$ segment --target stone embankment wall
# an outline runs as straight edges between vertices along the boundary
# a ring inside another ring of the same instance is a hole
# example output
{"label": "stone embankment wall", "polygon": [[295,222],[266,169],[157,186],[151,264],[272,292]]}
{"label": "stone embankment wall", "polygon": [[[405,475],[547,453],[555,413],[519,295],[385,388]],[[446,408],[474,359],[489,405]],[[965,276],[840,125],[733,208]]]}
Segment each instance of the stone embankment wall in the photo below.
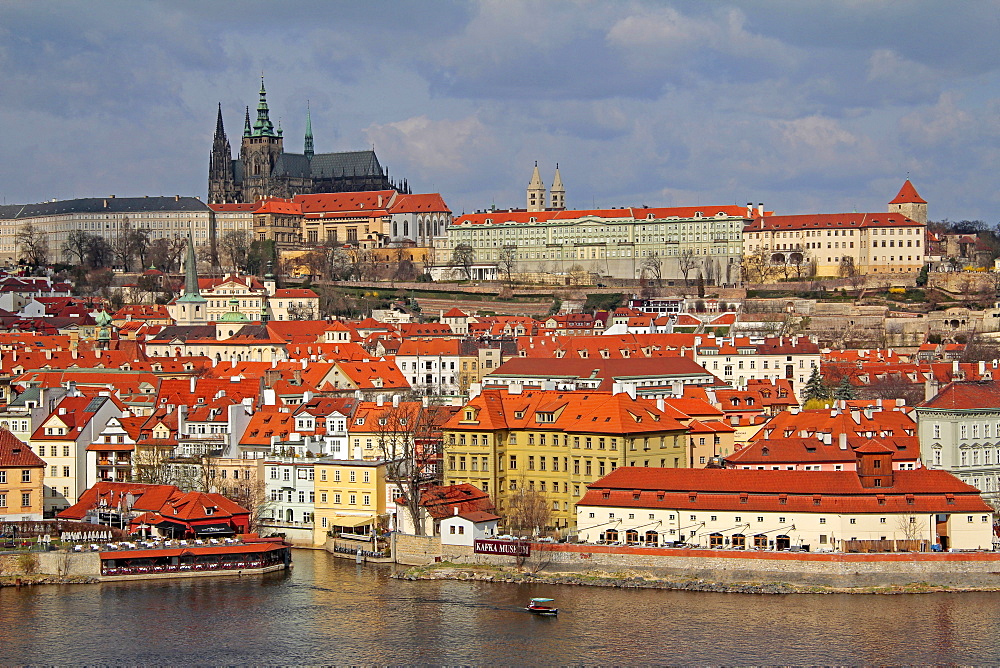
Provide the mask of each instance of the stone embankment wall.
{"label": "stone embankment wall", "polygon": [[519,560],[505,556],[474,554],[470,548],[444,546],[440,559],[454,563],[520,566],[535,573],[619,573],[646,574],[656,577],[688,577],[723,583],[772,582],[839,587],[870,587],[924,583],[936,586],[961,587],[1000,587],[1000,553],[834,554],[640,548],[563,544],[532,544],[532,556]]}
{"label": "stone embankment wall", "polygon": [[397,533],[393,533],[393,541],[392,550],[396,563],[412,566],[423,566],[443,558],[441,549],[440,536],[418,536]]}
{"label": "stone embankment wall", "polygon": [[39,575],[51,575],[63,577],[94,576],[100,576],[100,558],[97,552],[80,553],[58,552],[32,552],[30,553],[12,553],[0,554],[0,575],[11,576],[28,575],[25,562],[25,554],[29,555],[34,558],[34,564],[33,573]]}

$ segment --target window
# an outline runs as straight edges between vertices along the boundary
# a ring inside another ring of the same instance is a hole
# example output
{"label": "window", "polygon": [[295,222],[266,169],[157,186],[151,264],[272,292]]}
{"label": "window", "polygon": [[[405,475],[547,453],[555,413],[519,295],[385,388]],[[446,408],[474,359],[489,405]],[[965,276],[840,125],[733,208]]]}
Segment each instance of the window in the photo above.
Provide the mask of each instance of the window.
{"label": "window", "polygon": [[355,494],[350,494],[349,497],[349,505],[356,505],[357,501],[357,495]]}
{"label": "window", "polygon": [[5,494],[0,493],[0,508],[4,508],[7,507],[7,495]]}
{"label": "window", "polygon": [[352,483],[356,482],[356,471],[352,470],[350,471],[349,472],[349,481]]}
{"label": "window", "polygon": [[334,495],[334,503],[339,505],[341,502],[341,498],[342,500],[341,494],[338,493]]}
{"label": "window", "polygon": [[22,507],[26,507],[31,505],[31,496],[30,492],[22,493]]}
{"label": "window", "polygon": [[367,506],[370,505],[370,495],[363,495],[363,505]]}
{"label": "window", "polygon": [[327,503],[328,496],[326,492],[321,492],[320,496],[321,502],[323,504]]}
{"label": "window", "polygon": [[322,517],[321,520],[321,527],[323,528],[327,528],[328,526],[328,520],[326,517]]}
{"label": "window", "polygon": [[852,524],[856,524],[857,521],[856,518],[850,518],[849,523]]}
{"label": "window", "polygon": [[66,477],[70,477],[70,467],[68,466],[64,466],[63,469],[63,476]]}

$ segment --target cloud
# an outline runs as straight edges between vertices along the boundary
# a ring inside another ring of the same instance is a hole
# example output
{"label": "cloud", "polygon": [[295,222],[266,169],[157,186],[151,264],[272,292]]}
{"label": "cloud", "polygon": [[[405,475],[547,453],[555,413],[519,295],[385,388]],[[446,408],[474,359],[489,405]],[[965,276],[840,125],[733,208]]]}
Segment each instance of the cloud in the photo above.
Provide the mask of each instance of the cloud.
{"label": "cloud", "polygon": [[422,172],[440,175],[448,173],[462,173],[468,169],[471,157],[496,148],[488,130],[475,115],[455,120],[446,119],[432,120],[425,116],[418,116],[383,125],[373,125],[366,129],[365,134],[384,154]]}

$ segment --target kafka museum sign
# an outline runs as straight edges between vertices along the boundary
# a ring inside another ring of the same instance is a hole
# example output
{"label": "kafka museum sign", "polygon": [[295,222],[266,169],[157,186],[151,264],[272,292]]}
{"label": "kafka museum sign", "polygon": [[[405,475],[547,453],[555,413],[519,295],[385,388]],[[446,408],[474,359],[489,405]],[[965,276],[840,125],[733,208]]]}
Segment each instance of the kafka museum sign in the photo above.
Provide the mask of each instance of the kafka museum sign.
{"label": "kafka museum sign", "polygon": [[530,556],[531,543],[496,540],[474,540],[474,552],[477,553],[521,557],[526,557]]}

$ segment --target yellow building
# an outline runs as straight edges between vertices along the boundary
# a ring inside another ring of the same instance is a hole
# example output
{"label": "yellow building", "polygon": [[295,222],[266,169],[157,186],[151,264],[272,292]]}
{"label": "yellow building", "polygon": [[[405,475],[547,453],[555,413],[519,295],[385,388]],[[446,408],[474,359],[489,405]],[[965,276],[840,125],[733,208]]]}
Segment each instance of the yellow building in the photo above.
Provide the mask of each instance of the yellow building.
{"label": "yellow building", "polygon": [[0,432],[0,519],[19,521],[39,521],[43,519],[44,485],[45,462],[26,445],[4,428]]}
{"label": "yellow building", "polygon": [[371,539],[380,517],[387,514],[386,463],[381,460],[346,460],[330,458],[317,459],[314,466],[315,493],[314,545],[323,546],[329,537],[367,541]]}
{"label": "yellow building", "polygon": [[444,427],[444,485],[469,483],[491,494],[501,516],[521,488],[541,493],[550,512],[550,526],[560,529],[576,527],[576,503],[586,491],[586,485],[623,466],[687,467],[687,427],[651,402],[622,393],[542,390],[520,390],[519,385],[511,388],[490,388],[470,400]]}

